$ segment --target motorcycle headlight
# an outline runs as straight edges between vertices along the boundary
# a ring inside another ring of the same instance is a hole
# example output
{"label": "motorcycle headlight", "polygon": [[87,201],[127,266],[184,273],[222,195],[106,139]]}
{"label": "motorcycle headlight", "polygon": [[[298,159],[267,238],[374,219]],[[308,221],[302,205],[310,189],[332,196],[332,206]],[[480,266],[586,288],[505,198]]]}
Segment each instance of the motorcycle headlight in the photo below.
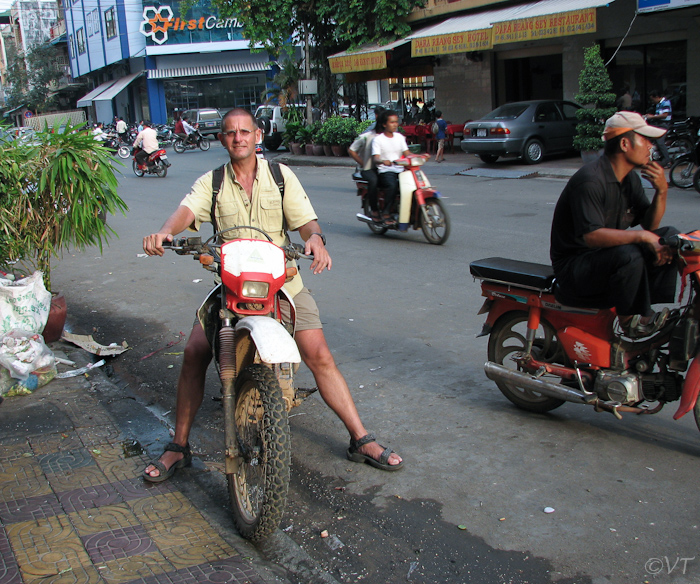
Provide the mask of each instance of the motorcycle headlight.
{"label": "motorcycle headlight", "polygon": [[243,285],[242,290],[242,295],[247,298],[266,298],[268,294],[269,290],[269,283],[263,282],[250,281],[246,281]]}

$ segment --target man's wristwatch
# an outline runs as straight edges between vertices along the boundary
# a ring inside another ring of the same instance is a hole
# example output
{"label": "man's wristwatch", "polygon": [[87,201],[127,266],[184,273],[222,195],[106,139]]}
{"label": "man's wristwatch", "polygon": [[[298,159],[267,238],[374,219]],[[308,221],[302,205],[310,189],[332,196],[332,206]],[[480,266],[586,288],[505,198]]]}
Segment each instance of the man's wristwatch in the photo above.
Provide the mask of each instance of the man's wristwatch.
{"label": "man's wristwatch", "polygon": [[326,245],[326,238],[324,234],[316,232],[313,232],[309,237],[316,235],[320,237],[324,245],[325,247]]}

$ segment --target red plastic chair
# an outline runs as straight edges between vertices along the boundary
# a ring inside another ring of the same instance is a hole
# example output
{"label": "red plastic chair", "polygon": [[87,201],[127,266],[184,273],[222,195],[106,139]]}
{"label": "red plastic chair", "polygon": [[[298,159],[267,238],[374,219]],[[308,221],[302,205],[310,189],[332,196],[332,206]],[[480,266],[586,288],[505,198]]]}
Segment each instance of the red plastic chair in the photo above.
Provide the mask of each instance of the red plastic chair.
{"label": "red plastic chair", "polygon": [[414,144],[419,142],[416,132],[416,125],[408,125],[402,127],[402,131],[406,139],[408,144]]}
{"label": "red plastic chair", "polygon": [[436,143],[435,139],[430,131],[428,126],[423,124],[416,125],[416,134],[418,141],[421,145],[421,150],[425,149],[426,152],[430,153],[433,147]]}
{"label": "red plastic chair", "polygon": [[448,141],[445,145],[449,145],[450,150],[453,151],[454,147],[454,139],[462,140],[463,136],[464,125],[456,124],[449,124],[447,127],[448,137]]}

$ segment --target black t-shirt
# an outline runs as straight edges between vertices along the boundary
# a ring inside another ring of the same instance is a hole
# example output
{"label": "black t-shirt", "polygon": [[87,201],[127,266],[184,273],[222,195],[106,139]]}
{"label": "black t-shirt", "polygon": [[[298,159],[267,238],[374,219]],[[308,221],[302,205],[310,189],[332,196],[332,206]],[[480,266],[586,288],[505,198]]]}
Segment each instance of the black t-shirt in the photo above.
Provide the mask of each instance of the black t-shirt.
{"label": "black t-shirt", "polygon": [[620,184],[617,179],[607,156],[601,156],[598,160],[581,168],[569,181],[558,201],[554,213],[551,232],[550,247],[550,256],[555,274],[571,259],[591,249],[584,242],[583,236],[600,228],[625,229],[639,224],[650,206],[650,202],[644,192],[639,175],[635,172],[630,172]]}

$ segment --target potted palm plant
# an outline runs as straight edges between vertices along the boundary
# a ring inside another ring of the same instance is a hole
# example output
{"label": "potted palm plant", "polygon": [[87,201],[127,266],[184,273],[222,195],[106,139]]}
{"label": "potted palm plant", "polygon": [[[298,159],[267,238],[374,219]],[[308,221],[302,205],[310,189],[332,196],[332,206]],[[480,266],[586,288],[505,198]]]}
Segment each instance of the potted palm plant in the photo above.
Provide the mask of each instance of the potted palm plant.
{"label": "potted palm plant", "polygon": [[313,155],[313,132],[311,127],[302,125],[298,130],[296,136],[296,142],[300,145],[302,152],[308,155]]}
{"label": "potted palm plant", "polygon": [[[66,124],[62,130],[54,131],[47,128],[35,134],[31,143],[16,140],[0,144],[0,181],[4,186],[3,200],[0,206],[0,233],[2,237],[0,263],[4,265],[19,263],[23,271],[41,270],[47,291],[54,292],[51,287],[51,260],[70,247],[81,250],[88,246],[102,246],[115,232],[105,223],[106,214],[127,213],[127,206],[117,193],[118,184],[114,172],[112,155],[81,125]],[[47,341],[59,339],[62,329],[62,324],[57,335],[45,334]]]}
{"label": "potted palm plant", "polygon": [[302,126],[301,122],[293,121],[287,121],[285,130],[282,136],[282,142],[288,149],[288,150],[294,154],[301,154],[301,148],[296,138],[299,130]]}
{"label": "potted palm plant", "polygon": [[317,121],[311,126],[313,153],[314,156],[324,156],[325,154],[322,139],[322,125],[320,121]]}
{"label": "potted palm plant", "polygon": [[616,112],[615,102],[617,97],[611,92],[612,83],[600,54],[600,46],[596,44],[584,50],[584,65],[579,76],[579,93],[575,95],[575,99],[584,107],[576,112],[578,122],[576,132],[573,142],[574,147],[580,151],[584,162],[597,158],[603,146],[602,136],[606,120]]}

